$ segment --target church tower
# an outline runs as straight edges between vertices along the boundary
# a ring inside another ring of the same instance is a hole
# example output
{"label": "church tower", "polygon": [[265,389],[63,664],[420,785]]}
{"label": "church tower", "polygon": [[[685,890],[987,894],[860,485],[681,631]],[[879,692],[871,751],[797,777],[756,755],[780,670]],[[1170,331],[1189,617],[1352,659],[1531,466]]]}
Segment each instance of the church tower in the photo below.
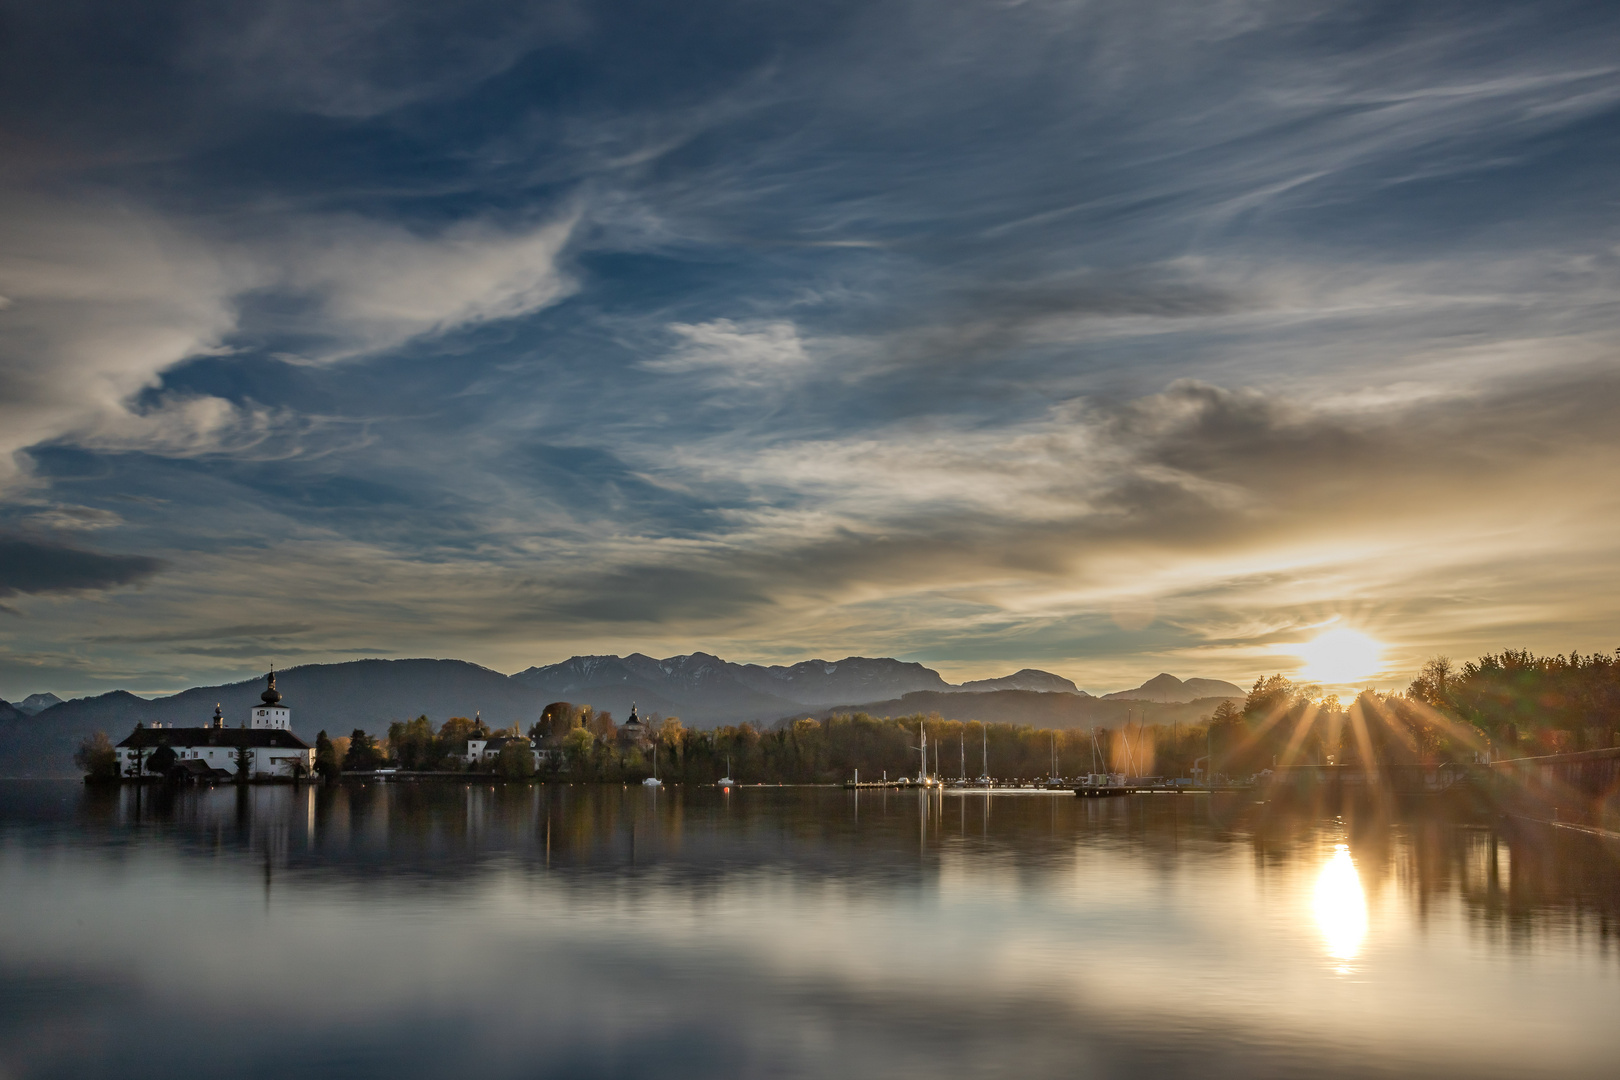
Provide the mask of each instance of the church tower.
{"label": "church tower", "polygon": [[261,704],[252,708],[250,727],[254,729],[271,729],[290,730],[290,710],[281,704],[282,697],[275,685],[275,673],[273,669],[269,672],[267,689],[261,693]]}

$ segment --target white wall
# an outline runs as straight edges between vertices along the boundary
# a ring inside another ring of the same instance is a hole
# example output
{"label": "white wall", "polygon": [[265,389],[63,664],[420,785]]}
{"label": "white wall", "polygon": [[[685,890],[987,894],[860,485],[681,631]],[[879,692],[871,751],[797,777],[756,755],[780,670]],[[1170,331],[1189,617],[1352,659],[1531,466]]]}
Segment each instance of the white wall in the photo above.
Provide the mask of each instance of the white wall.
{"label": "white wall", "polygon": [[[313,772],[314,749],[301,751],[291,748],[255,748],[250,751],[250,771],[255,775],[290,777],[294,775],[293,766],[297,759],[302,758],[308,771]],[[174,750],[180,758],[200,760],[214,768],[226,770],[234,775],[237,768],[234,748],[215,746],[174,746]],[[124,775],[134,763],[137,751],[132,748],[118,750],[120,761],[120,773]],[[152,750],[146,750],[141,762],[149,761]]]}
{"label": "white wall", "polygon": [[278,706],[274,707],[261,705],[252,708],[250,718],[250,727],[254,729],[273,729],[290,730],[290,709]]}

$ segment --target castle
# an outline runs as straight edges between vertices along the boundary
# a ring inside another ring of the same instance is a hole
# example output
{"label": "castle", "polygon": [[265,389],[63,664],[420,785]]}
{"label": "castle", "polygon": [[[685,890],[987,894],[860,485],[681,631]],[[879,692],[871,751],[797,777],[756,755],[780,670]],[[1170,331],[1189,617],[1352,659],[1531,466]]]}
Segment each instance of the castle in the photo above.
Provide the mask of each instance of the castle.
{"label": "castle", "polygon": [[296,778],[311,775],[314,765],[314,750],[290,730],[290,711],[276,687],[272,669],[259,704],[252,706],[248,723],[236,728],[227,727],[222,709],[217,704],[210,724],[204,727],[176,727],[157,724],[138,726],[116,746],[121,775],[135,777],[157,773],[176,779],[219,780],[245,775],[250,778]]}

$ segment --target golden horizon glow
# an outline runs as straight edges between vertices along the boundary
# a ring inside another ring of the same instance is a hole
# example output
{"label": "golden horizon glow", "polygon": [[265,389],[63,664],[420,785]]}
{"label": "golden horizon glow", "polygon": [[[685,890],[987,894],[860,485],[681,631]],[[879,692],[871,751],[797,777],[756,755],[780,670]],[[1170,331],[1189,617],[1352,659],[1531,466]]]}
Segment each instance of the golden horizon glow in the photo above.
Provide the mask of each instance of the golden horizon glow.
{"label": "golden horizon glow", "polygon": [[1298,654],[1306,663],[1301,673],[1305,680],[1331,685],[1345,685],[1358,682],[1376,674],[1381,666],[1383,645],[1363,632],[1346,627],[1339,627],[1324,632],[1297,649]]}
{"label": "golden horizon glow", "polygon": [[1357,871],[1346,844],[1337,844],[1333,855],[1324,866],[1317,879],[1314,895],[1314,913],[1329,956],[1341,961],[1350,961],[1357,956],[1365,938],[1368,926],[1367,906]]}

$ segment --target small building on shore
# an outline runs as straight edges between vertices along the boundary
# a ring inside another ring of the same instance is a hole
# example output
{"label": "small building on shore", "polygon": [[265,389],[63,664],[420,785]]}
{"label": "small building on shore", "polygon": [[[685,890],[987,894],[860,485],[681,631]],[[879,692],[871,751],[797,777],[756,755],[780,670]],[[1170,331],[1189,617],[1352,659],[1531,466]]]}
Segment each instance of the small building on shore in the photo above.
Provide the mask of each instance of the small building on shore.
{"label": "small building on shore", "polygon": [[227,728],[222,709],[217,705],[211,722],[206,727],[177,727],[159,724],[139,725],[116,746],[121,775],[131,778],[155,774],[149,768],[155,754],[168,761],[164,749],[174,754],[162,774],[178,779],[217,780],[236,778],[244,763],[247,776],[255,779],[296,778],[312,774],[315,750],[290,730],[290,709],[283,704],[272,670],[260,703],[252,707],[247,724]]}
{"label": "small building on shore", "polygon": [[470,738],[467,743],[467,751],[462,759],[470,766],[490,765],[497,761],[507,746],[515,744],[531,754],[532,767],[538,771],[543,760],[549,756],[549,751],[537,749],[532,739],[522,736],[499,735],[486,738]]}

